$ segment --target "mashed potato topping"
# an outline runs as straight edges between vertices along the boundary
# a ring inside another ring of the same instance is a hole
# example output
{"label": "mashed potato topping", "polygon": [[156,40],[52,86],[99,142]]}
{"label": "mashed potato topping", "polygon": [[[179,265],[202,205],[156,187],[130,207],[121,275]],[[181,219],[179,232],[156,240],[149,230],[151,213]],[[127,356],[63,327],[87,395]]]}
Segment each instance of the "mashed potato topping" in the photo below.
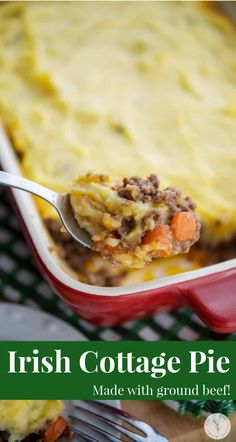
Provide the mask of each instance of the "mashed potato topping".
{"label": "mashed potato topping", "polygon": [[[208,240],[212,242],[230,237],[236,229],[236,150],[235,146],[236,136],[236,32],[229,20],[218,12],[199,2],[14,2],[0,7],[0,107],[2,120],[7,127],[17,149],[21,153],[24,173],[32,179],[59,191],[68,191],[71,182],[78,176],[92,171],[118,177],[137,175],[146,176],[154,172],[158,174],[164,186],[175,185],[196,200]],[[44,217],[55,216],[43,202],[41,209]]]}
{"label": "mashed potato topping", "polygon": [[37,433],[45,429],[48,424],[56,419],[63,411],[63,403],[59,400],[0,400],[0,431],[5,431],[10,433],[9,442],[21,441],[31,433]]}

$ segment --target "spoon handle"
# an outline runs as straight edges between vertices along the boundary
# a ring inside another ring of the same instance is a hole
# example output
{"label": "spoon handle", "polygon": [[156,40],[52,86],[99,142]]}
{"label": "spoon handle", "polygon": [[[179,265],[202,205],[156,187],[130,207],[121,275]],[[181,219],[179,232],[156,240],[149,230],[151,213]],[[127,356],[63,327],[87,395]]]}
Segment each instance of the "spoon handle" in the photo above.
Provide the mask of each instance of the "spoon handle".
{"label": "spoon handle", "polygon": [[58,193],[55,192],[43,186],[32,181],[16,175],[1,171],[0,172],[0,184],[4,185],[5,186],[12,187],[29,192],[37,196],[42,198],[51,204],[55,207],[57,206]]}

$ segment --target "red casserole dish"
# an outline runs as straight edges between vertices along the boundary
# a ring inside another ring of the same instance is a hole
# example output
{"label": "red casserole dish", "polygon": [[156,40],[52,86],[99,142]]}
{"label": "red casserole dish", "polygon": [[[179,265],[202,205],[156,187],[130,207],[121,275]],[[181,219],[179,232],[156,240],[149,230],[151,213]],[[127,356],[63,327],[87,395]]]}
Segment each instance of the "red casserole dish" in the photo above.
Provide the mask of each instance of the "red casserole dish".
{"label": "red casserole dish", "polygon": [[[179,274],[139,284],[113,288],[93,286],[77,281],[64,271],[54,257],[50,250],[50,239],[41,219],[31,196],[24,192],[14,189],[12,192],[13,200],[21,221],[27,239],[42,273],[57,294],[80,316],[100,326],[109,326],[151,315],[155,312],[165,310],[174,309],[180,306],[190,306],[209,328],[217,332],[226,333],[236,331],[236,259],[230,260],[200,269]],[[0,129],[0,162],[4,170],[16,174],[21,174],[19,163],[7,136],[3,129]]]}

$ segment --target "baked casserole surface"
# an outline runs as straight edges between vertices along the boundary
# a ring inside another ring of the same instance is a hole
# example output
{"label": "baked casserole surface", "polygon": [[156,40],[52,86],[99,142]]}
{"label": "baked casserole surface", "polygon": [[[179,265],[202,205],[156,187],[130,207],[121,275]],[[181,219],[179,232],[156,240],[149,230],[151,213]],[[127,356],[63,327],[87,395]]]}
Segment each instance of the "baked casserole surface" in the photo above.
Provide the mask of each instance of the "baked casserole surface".
{"label": "baked casserole surface", "polygon": [[[121,178],[134,175],[146,176],[156,172],[166,188],[173,184],[196,201],[203,228],[203,241],[211,247],[218,243],[232,240],[236,230],[236,61],[236,31],[229,19],[207,2],[83,2],[18,2],[2,5],[0,9],[0,103],[1,118],[20,156],[23,172],[28,177],[59,192],[67,192],[75,179],[89,171]],[[38,200],[39,211],[50,227],[58,222],[52,208]],[[197,264],[170,260],[168,264],[158,263],[159,268],[173,268],[178,271],[194,268]],[[98,257],[92,256],[87,266],[101,268]],[[152,279],[154,266],[149,273],[141,274],[138,279]]]}

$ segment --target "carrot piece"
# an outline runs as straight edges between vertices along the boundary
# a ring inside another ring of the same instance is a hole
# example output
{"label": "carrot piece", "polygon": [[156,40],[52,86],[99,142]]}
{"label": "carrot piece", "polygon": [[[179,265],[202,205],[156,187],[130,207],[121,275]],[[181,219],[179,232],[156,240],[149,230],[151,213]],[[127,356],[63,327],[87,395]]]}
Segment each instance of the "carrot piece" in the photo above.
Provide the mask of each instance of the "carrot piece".
{"label": "carrot piece", "polygon": [[159,242],[166,245],[166,247],[171,247],[172,243],[171,230],[169,226],[167,225],[157,226],[153,231],[148,231],[144,236],[142,240],[142,244],[146,245],[151,243],[154,242]]}
{"label": "carrot piece", "polygon": [[193,215],[189,212],[179,212],[174,215],[171,222],[171,226],[174,238],[177,240],[181,241],[185,241],[190,240],[193,238],[196,231],[196,221]]}
{"label": "carrot piece", "polygon": [[64,418],[60,416],[54,421],[48,429],[41,434],[41,439],[45,442],[55,442],[63,433],[67,427],[67,424]]}

